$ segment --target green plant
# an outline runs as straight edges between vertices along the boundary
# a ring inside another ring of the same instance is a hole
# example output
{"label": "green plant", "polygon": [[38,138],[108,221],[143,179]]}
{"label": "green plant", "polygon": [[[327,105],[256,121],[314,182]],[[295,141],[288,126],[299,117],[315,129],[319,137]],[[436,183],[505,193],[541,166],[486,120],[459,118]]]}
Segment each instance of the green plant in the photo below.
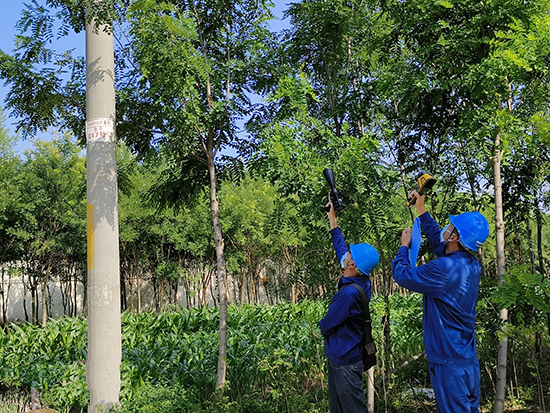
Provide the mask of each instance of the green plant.
{"label": "green plant", "polygon": [[[162,403],[176,398],[191,411],[217,413],[328,412],[327,360],[323,352],[323,338],[319,331],[318,322],[326,313],[329,302],[305,300],[296,304],[230,306],[228,314],[228,350],[227,379],[221,400],[214,400],[219,314],[217,310],[209,308],[122,315],[121,409],[125,413],[136,403],[144,409],[170,409]],[[48,322],[45,327],[13,324],[0,332],[0,396],[12,400],[26,400],[30,386],[38,387],[43,405],[65,413],[79,413],[85,410],[89,399],[86,382],[86,320],[65,318]],[[514,372],[509,396],[533,404],[549,385],[550,357],[547,327],[544,317],[536,317],[529,326],[511,325],[506,330],[510,340],[509,369]],[[433,401],[416,391],[430,387],[425,356],[396,371],[383,394],[382,363],[375,368],[376,409],[395,413],[431,410]],[[422,296],[418,294],[394,295],[390,299],[392,331],[392,357],[395,366],[422,351]],[[482,368],[482,397],[486,400],[491,397],[492,385],[490,373],[494,371],[493,349],[497,338],[497,309],[489,298],[495,288],[494,283],[481,285],[477,324],[478,354]],[[377,347],[382,350],[383,297],[374,296],[371,305]],[[177,389],[186,389],[185,395]]]}
{"label": "green plant", "polygon": [[120,407],[112,409],[114,412],[121,413],[202,413],[203,410],[197,398],[191,391],[178,384],[174,384],[170,386],[146,384],[137,389],[129,399],[123,400]]}
{"label": "green plant", "polygon": [[[513,266],[512,269],[506,273],[505,279],[501,286],[494,292],[492,299],[502,308],[508,308],[513,307],[523,311],[518,311],[516,318],[519,323],[524,324],[531,324],[533,320],[524,318],[528,315],[545,314],[550,314],[550,281],[545,277],[538,273],[532,273],[528,265]],[[525,311],[526,310],[536,310],[534,311]]]}

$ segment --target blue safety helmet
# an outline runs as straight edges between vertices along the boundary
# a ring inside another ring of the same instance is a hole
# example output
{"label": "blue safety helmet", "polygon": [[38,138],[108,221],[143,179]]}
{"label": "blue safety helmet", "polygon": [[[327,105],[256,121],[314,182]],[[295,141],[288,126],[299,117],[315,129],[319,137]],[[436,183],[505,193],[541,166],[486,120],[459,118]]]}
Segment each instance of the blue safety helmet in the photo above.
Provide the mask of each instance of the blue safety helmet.
{"label": "blue safety helmet", "polygon": [[489,225],[487,220],[480,212],[474,211],[476,212],[469,212],[463,213],[457,216],[450,215],[450,221],[457,230],[460,237],[459,241],[464,247],[473,251],[477,251],[480,246],[485,242],[489,234]]}
{"label": "blue safety helmet", "polygon": [[364,243],[359,244],[350,244],[350,250],[352,258],[357,268],[365,275],[367,275],[375,268],[379,261],[379,255],[376,249],[372,245]]}

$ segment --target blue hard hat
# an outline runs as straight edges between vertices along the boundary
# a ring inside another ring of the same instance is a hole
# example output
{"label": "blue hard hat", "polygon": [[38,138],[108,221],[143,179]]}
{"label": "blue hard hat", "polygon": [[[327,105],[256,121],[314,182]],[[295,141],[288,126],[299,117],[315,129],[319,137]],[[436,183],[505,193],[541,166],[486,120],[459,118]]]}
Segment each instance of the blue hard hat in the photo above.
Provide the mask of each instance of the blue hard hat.
{"label": "blue hard hat", "polygon": [[477,251],[480,246],[485,242],[489,234],[489,225],[487,220],[480,212],[474,211],[476,212],[469,212],[463,213],[457,216],[450,215],[450,221],[458,231],[462,245],[467,248],[473,251]]}
{"label": "blue hard hat", "polygon": [[357,267],[364,275],[367,275],[375,268],[379,261],[379,255],[376,249],[372,245],[364,243],[359,244],[350,244],[350,251],[354,262]]}

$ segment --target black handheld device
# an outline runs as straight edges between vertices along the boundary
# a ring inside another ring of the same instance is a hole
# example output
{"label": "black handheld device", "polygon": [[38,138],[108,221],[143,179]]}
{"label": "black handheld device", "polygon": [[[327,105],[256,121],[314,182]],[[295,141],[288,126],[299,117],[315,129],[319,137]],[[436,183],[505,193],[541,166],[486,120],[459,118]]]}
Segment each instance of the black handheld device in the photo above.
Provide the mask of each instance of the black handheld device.
{"label": "black handheld device", "polygon": [[[323,170],[323,173],[330,187],[329,198],[332,203],[335,210],[340,211],[344,209],[345,205],[339,192],[335,185],[335,181],[334,176],[332,169],[328,168]],[[331,209],[329,207],[324,207],[327,212]]]}

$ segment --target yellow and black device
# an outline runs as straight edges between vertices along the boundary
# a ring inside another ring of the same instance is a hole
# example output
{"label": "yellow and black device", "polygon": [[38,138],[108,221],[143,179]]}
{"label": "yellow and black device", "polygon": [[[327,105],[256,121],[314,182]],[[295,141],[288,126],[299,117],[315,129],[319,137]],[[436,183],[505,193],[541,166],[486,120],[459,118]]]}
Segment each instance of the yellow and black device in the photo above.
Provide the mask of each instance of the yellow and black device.
{"label": "yellow and black device", "polygon": [[[433,187],[438,180],[425,171],[419,171],[416,177],[418,186],[417,191],[419,195],[423,195],[433,188]],[[413,206],[416,202],[416,197],[412,197],[407,203],[407,206]]]}

